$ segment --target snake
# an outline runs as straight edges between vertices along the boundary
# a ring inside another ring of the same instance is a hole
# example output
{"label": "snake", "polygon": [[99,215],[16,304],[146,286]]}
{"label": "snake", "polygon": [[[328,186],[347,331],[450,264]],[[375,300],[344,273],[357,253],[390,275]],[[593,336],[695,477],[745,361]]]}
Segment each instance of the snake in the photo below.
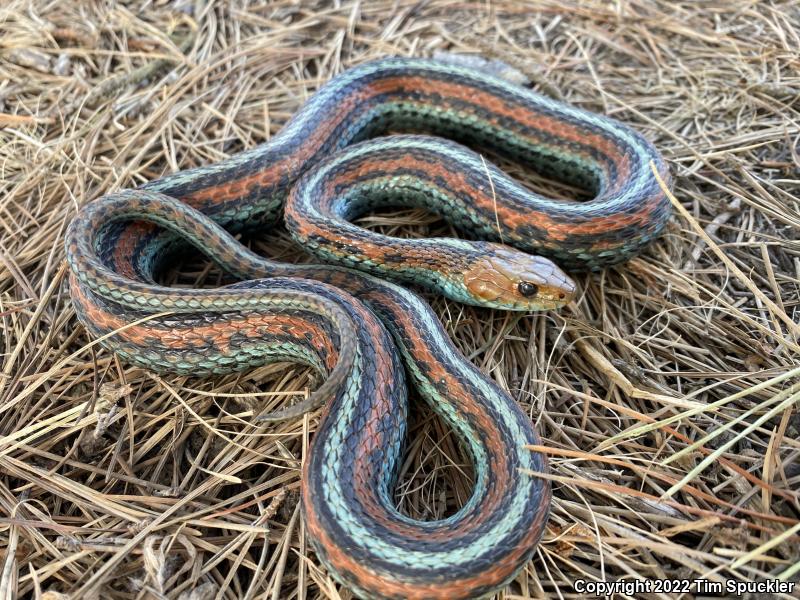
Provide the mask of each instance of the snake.
{"label": "snake", "polygon": [[[471,598],[489,595],[511,582],[535,552],[548,520],[552,494],[545,455],[529,449],[540,442],[530,417],[507,392],[460,353],[421,290],[472,305],[523,312],[556,309],[576,299],[576,284],[563,271],[597,271],[633,257],[662,233],[671,207],[653,171],[669,185],[669,171],[660,153],[641,134],[616,121],[549,98],[487,72],[423,58],[388,57],[345,70],[320,87],[272,139],[221,161],[168,174],[134,189],[115,191],[82,206],[70,223],[65,241],[70,293],[78,317],[89,334],[128,363],[158,373],[211,376],[243,371],[271,362],[290,361],[310,366],[324,381],[303,401],[257,417],[259,422],[294,418],[319,409],[317,429],[302,468],[301,509],[311,545],[326,571],[360,598]],[[473,464],[473,492],[455,514],[433,521],[414,519],[398,509],[394,494],[407,433],[409,386],[445,421]],[[359,226],[358,217],[385,207],[422,207],[447,219],[463,237],[409,239],[382,234]],[[188,251],[201,253],[224,269],[234,281],[220,287],[178,288],[159,283],[178,255]],[[315,258],[314,264],[286,264],[258,255],[235,237],[261,233],[281,221],[301,248]],[[573,202],[536,193],[485,159],[503,159],[586,192],[590,200]]]}

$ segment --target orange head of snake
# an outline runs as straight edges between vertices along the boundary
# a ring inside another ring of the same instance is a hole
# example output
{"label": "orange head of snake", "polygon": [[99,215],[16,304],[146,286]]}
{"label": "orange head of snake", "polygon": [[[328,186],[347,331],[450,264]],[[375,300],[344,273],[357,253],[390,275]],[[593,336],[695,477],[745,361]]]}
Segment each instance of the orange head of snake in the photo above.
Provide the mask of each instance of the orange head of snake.
{"label": "orange head of snake", "polygon": [[499,244],[486,244],[489,252],[474,260],[464,275],[464,284],[468,291],[475,299],[477,304],[509,310],[529,311],[554,309],[569,303],[575,295],[575,284],[559,267],[546,258],[527,254]]}

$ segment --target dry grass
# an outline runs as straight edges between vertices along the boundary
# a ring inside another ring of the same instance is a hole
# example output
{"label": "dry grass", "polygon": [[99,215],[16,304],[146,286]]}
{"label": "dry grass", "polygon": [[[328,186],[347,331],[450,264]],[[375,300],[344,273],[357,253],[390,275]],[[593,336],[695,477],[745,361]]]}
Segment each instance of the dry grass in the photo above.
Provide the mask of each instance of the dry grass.
{"label": "dry grass", "polygon": [[[64,286],[62,234],[76,207],[110,190],[137,185],[167,172],[213,162],[269,138],[322,82],[349,65],[386,54],[477,53],[513,64],[545,92],[634,125],[663,150],[675,175],[676,214],[664,238],[644,256],[603,274],[579,275],[580,300],[558,313],[522,316],[473,309],[436,299],[433,304],[465,354],[513,394],[539,424],[555,494],[551,519],[537,555],[502,597],[573,597],[573,580],[622,578],[797,579],[800,574],[799,356],[800,330],[800,10],[794,2],[539,2],[535,10],[515,1],[401,0],[260,3],[177,0],[173,2],[83,3],[30,0],[6,2],[0,10],[0,301],[2,372],[0,386],[0,597],[205,598],[349,598],[349,592],[333,584],[308,549],[297,507],[300,468],[317,415],[267,428],[250,425],[251,406],[277,405],[310,385],[306,370],[278,365],[218,381],[149,377],[92,344],[74,317]],[[410,514],[430,519],[451,512],[468,495],[470,471],[450,434],[424,409],[415,416],[398,502]],[[413,211],[375,217],[373,225],[414,234],[445,228],[437,219]],[[274,256],[295,256],[286,234],[276,233],[258,247]],[[189,264],[175,280],[214,285],[216,272]]]}

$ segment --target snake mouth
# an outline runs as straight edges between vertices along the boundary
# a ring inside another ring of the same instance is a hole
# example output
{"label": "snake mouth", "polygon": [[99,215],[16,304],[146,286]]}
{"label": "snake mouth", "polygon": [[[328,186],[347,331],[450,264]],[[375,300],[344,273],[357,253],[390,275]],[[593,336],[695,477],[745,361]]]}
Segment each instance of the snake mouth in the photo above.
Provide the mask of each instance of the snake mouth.
{"label": "snake mouth", "polygon": [[548,310],[558,308],[573,300],[575,293],[575,284],[560,268],[551,261],[543,257],[529,255],[502,245],[492,244],[491,252],[475,261],[471,267],[464,275],[465,286],[475,300],[477,304],[510,310]]}

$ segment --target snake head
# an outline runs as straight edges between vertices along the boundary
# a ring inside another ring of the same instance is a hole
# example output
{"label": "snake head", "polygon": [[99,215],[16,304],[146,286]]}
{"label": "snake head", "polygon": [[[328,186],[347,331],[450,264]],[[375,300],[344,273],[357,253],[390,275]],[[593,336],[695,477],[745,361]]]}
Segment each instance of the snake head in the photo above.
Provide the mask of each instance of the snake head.
{"label": "snake head", "polygon": [[486,253],[475,259],[464,275],[464,284],[475,299],[477,304],[509,310],[529,311],[534,310],[547,310],[560,307],[570,302],[575,295],[575,284],[559,267],[549,260],[543,257],[529,255],[499,244],[486,244]]}

